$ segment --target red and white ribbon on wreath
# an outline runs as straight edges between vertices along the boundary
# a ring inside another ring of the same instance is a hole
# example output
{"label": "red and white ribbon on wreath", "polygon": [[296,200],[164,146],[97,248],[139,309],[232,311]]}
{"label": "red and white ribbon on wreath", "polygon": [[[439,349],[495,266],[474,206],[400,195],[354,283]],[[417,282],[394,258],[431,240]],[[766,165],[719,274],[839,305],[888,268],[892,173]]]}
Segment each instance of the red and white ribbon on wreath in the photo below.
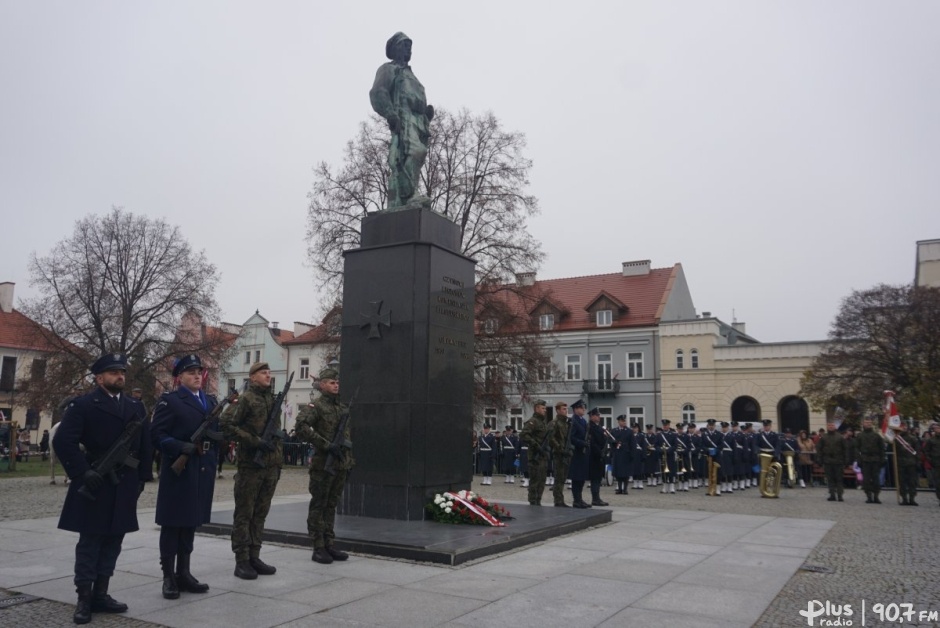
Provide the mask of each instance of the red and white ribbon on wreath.
{"label": "red and white ribbon on wreath", "polygon": [[457,494],[449,492],[445,492],[443,495],[447,498],[456,502],[462,505],[481,518],[492,526],[500,527],[504,527],[506,524],[500,521],[495,517],[484,509]]}

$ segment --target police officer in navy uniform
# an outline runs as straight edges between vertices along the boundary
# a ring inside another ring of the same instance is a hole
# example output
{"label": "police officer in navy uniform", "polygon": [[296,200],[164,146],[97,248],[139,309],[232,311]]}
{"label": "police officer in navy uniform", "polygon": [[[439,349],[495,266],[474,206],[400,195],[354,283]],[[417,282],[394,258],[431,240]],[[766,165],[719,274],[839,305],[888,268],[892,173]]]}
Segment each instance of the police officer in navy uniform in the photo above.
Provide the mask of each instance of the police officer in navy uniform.
{"label": "police officer in navy uniform", "polygon": [[574,412],[571,421],[571,441],[574,448],[569,469],[569,477],[572,482],[572,507],[583,509],[592,507],[583,500],[583,489],[589,475],[589,450],[588,421],[584,418],[586,407],[583,401],[579,399],[570,405]]}
{"label": "police officer in navy uniform", "polygon": [[600,489],[605,470],[605,455],[608,441],[604,430],[600,424],[600,413],[598,408],[592,408],[589,413],[588,431],[589,451],[588,476],[592,497],[591,506],[606,506],[610,504],[600,498]]}
{"label": "police officer in navy uniform", "polygon": [[[74,580],[79,600],[72,620],[78,624],[89,623],[93,612],[116,613],[125,612],[128,607],[108,595],[109,581],[112,577],[125,533],[139,530],[136,511],[137,502],[145,482],[153,479],[150,463],[152,456],[144,405],[123,393],[127,360],[123,354],[106,354],[91,366],[97,386],[92,392],[74,399],[69,405],[53,438],[53,448],[71,481],[58,525],[60,529],[78,532]],[[142,422],[141,430],[131,444],[128,463],[115,472],[116,483],[96,472],[93,465],[103,457],[133,421]]]}
{"label": "police officer in navy uniform", "polygon": [[480,460],[480,470],[483,477],[480,484],[487,485],[492,485],[492,476],[494,465],[494,460],[497,454],[497,440],[494,433],[490,431],[491,427],[488,422],[483,425],[483,432],[478,441]]}
{"label": "police officer in navy uniform", "polygon": [[616,418],[618,425],[610,431],[615,441],[610,445],[613,449],[611,457],[613,474],[617,481],[617,489],[614,494],[628,495],[627,483],[632,471],[632,460],[634,443],[633,430],[626,426],[627,416],[622,414]]}
{"label": "police officer in navy uniform", "polygon": [[514,429],[511,425],[507,425],[500,440],[501,471],[505,476],[505,483],[514,483],[517,470],[517,461],[519,457],[519,439],[514,433]]}
{"label": "police officer in navy uniform", "polygon": [[[203,367],[198,355],[188,355],[177,360],[172,375],[180,381],[176,390],[162,395],[155,409],[150,433],[154,448],[161,452],[164,463],[160,475],[155,522],[161,526],[160,543],[160,558],[163,574],[163,597],[169,599],[179,598],[180,592],[205,593],[210,587],[200,582],[190,573],[190,558],[193,551],[195,528],[210,521],[217,461],[216,443],[222,439],[217,419],[207,433],[209,438],[196,444],[189,440],[217,404],[216,398],[203,392]],[[171,467],[182,455],[188,458],[179,474]]]}

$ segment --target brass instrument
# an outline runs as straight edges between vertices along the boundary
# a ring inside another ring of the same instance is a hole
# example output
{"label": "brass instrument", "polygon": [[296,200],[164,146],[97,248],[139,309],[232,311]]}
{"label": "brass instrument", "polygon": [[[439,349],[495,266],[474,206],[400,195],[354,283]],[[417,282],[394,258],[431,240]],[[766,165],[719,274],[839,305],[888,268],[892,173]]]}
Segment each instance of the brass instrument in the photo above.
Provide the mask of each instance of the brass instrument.
{"label": "brass instrument", "polygon": [[791,487],[796,484],[796,468],[794,460],[796,452],[792,450],[787,450],[783,452],[785,459],[785,463],[787,470],[788,481]]}
{"label": "brass instrument", "polygon": [[664,476],[670,474],[670,470],[668,466],[667,453],[666,447],[663,450],[661,463],[662,469],[662,473]]}
{"label": "brass instrument", "polygon": [[708,479],[709,485],[707,493],[708,496],[718,496],[718,485],[717,478],[720,465],[713,457],[709,455],[707,460],[708,464]]}
{"label": "brass instrument", "polygon": [[779,462],[774,461],[773,455],[761,452],[759,456],[761,469],[759,479],[759,490],[762,497],[775,498],[779,497],[783,468]]}
{"label": "brass instrument", "polygon": [[687,472],[686,465],[685,467],[686,450],[677,450],[677,457],[679,461],[679,469],[677,474],[681,475],[685,475]]}

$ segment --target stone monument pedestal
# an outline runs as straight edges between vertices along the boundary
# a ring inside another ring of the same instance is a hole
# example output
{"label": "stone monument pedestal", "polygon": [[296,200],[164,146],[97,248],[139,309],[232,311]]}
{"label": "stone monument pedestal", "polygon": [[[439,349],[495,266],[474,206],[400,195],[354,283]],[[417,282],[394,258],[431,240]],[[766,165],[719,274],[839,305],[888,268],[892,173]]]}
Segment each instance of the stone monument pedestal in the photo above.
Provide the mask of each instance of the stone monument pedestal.
{"label": "stone monument pedestal", "polygon": [[341,397],[351,408],[354,465],[338,508],[339,514],[411,521],[424,519],[424,508],[433,494],[448,490],[469,489],[472,477],[472,437],[474,262],[460,254],[460,228],[449,219],[423,208],[369,215],[362,223],[361,247],[345,253],[341,356],[340,361]]}

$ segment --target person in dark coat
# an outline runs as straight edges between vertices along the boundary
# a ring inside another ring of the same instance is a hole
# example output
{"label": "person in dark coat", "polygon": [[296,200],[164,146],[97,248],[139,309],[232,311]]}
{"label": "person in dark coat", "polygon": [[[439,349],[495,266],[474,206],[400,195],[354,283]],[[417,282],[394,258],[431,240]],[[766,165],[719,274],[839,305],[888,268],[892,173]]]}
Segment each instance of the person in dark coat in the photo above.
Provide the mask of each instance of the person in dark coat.
{"label": "person in dark coat", "polygon": [[632,457],[634,442],[632,430],[626,426],[626,415],[621,415],[617,417],[618,426],[611,430],[611,434],[614,438],[612,457],[612,466],[613,474],[617,482],[617,488],[615,494],[628,494],[627,483],[632,471]]}
{"label": "person in dark coat", "polygon": [[645,461],[649,444],[640,424],[636,423],[632,426],[633,434],[633,443],[631,461],[631,472],[633,480],[633,489],[643,490],[644,486],[644,479],[646,478]]}
{"label": "person in dark coat", "polygon": [[607,440],[604,430],[600,424],[600,411],[594,407],[589,413],[589,422],[588,426],[589,434],[589,453],[588,474],[592,496],[591,506],[605,506],[610,505],[600,498],[600,487],[605,471],[605,455]]}
{"label": "person in dark coat", "polygon": [[516,473],[518,469],[519,449],[519,438],[514,434],[514,429],[511,425],[507,425],[500,440],[500,450],[501,470],[505,477],[505,483],[514,483]]}
{"label": "person in dark coat", "polygon": [[[190,560],[193,549],[195,528],[210,521],[218,454],[216,450],[221,436],[217,418],[207,434],[213,437],[197,443],[190,442],[191,437],[217,405],[216,399],[202,390],[203,370],[200,358],[194,354],[177,359],[172,375],[180,380],[176,390],[162,395],[155,409],[150,434],[154,448],[161,452],[164,464],[160,475],[155,522],[161,526],[160,543],[160,559],[164,579],[162,595],[169,600],[179,598],[180,592],[205,593],[210,587],[191,576]],[[174,464],[183,469],[173,469]]]}
{"label": "person in dark coat", "polygon": [[571,420],[571,441],[574,448],[569,469],[569,477],[572,482],[572,505],[576,508],[590,508],[591,506],[584,501],[582,495],[584,485],[589,476],[588,423],[585,417],[585,405],[583,401],[578,400],[569,406],[574,410],[574,415]]}
{"label": "person in dark coat", "polygon": [[494,467],[494,461],[497,451],[497,442],[495,434],[491,432],[491,426],[486,422],[483,427],[483,432],[478,441],[479,454],[480,460],[480,470],[483,477],[480,484],[487,485],[492,485],[492,475]]}
{"label": "person in dark coat", "polygon": [[[93,612],[120,613],[129,608],[107,594],[125,533],[139,530],[136,511],[137,501],[146,481],[153,480],[149,462],[152,455],[145,412],[141,403],[123,394],[127,358],[121,354],[106,354],[90,367],[98,386],[89,394],[75,398],[68,406],[52,440],[53,449],[71,480],[58,525],[60,529],[78,532],[74,580],[79,599],[72,620],[79,624],[89,623]],[[129,455],[125,464],[115,471],[113,478],[98,473],[95,466],[121,438],[129,440]]]}

